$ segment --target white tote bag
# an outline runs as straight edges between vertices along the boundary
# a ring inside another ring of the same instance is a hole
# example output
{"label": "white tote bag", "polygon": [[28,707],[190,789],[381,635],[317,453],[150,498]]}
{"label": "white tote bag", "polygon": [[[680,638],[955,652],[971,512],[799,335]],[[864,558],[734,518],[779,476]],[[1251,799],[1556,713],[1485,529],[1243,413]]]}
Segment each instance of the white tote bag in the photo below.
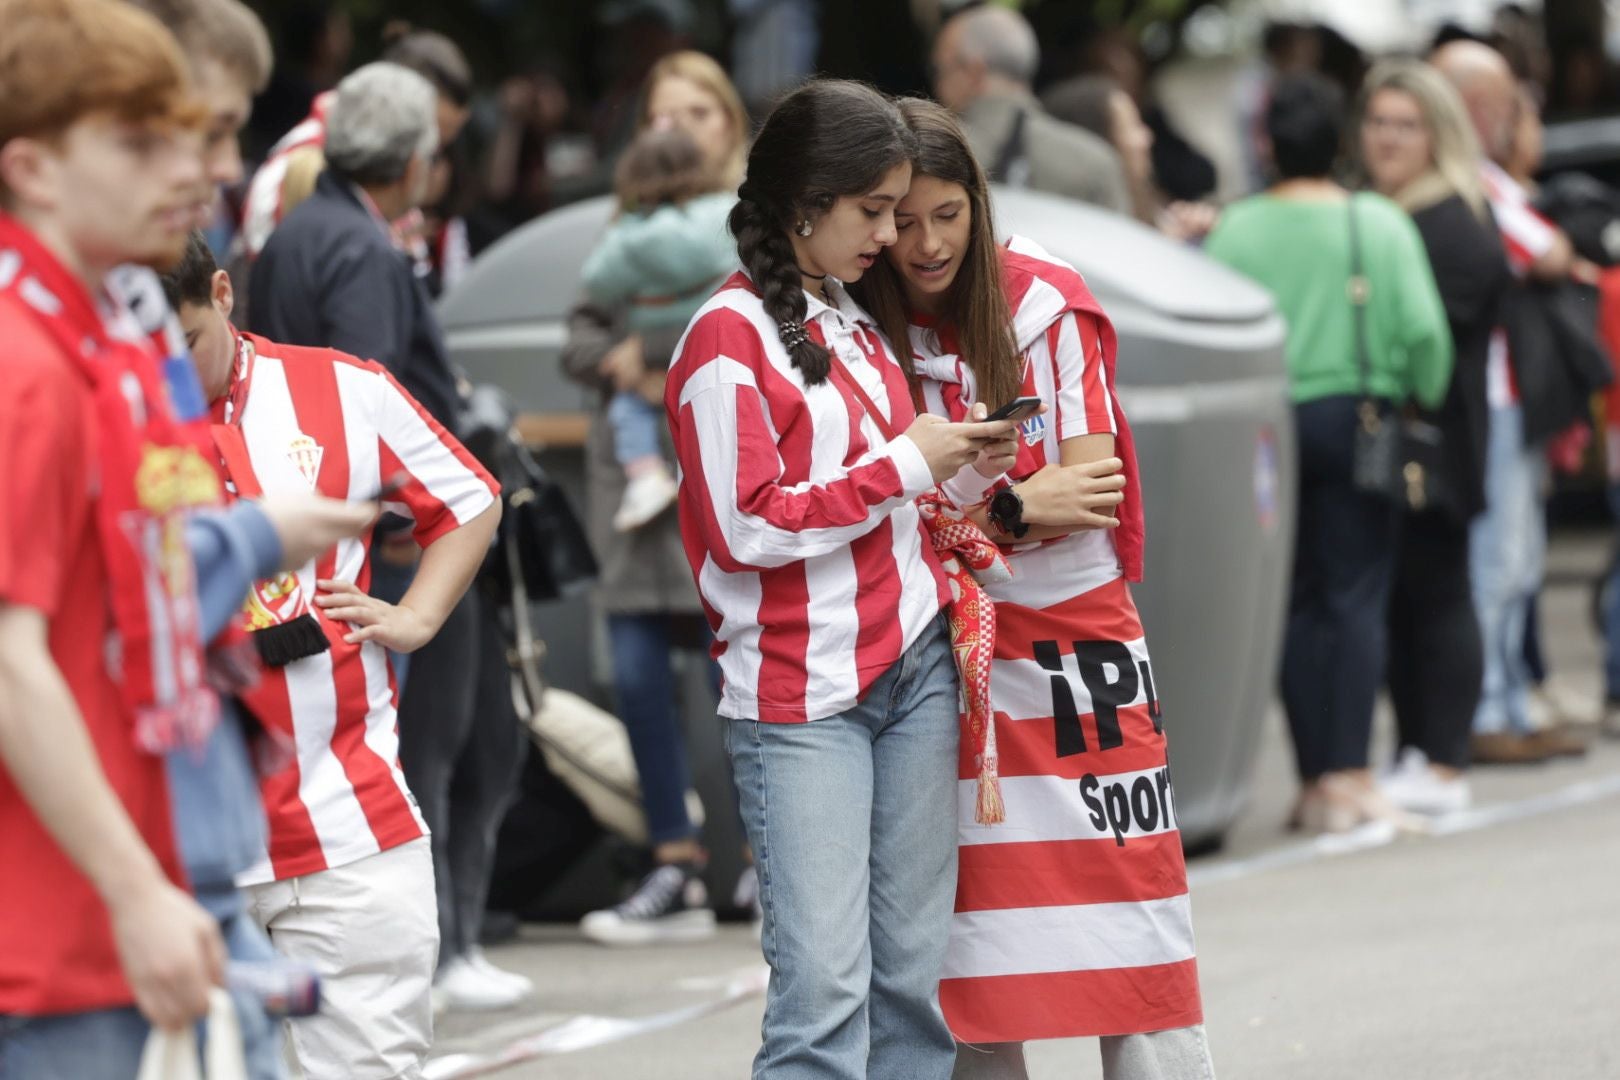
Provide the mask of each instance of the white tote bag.
{"label": "white tote bag", "polygon": [[234,1005],[226,990],[216,987],[211,990],[208,1019],[206,1069],[200,1061],[195,1025],[188,1025],[177,1031],[152,1030],[143,1050],[137,1080],[247,1080],[245,1050]]}

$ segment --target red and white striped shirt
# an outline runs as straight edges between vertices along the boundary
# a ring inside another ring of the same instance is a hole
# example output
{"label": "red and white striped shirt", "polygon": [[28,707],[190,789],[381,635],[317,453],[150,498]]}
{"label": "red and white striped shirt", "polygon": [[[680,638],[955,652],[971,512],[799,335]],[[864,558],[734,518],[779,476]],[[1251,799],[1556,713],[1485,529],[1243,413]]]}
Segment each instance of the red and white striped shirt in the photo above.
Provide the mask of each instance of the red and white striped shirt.
{"label": "red and white striped shirt", "polygon": [[326,135],[326,115],[335,99],[335,91],[320,93],[313,101],[310,115],[287,132],[270,150],[265,161],[250,180],[243,208],[242,237],[249,258],[256,258],[283,217],[282,190],[292,152],[303,147],[323,147]]}
{"label": "red and white striped shirt", "polygon": [[[252,335],[242,335],[253,349],[240,351],[235,381],[247,389],[217,403],[221,420],[228,400],[241,401],[237,417],[255,481],[265,494],[312,492],[353,501],[376,499],[385,484],[403,472],[409,480],[390,500],[389,509],[415,518],[415,540],[424,547],[482,513],[494,502],[498,487],[482,466],[379,365],[332,350],[283,346]],[[242,701],[263,724],[293,736],[297,760],[261,783],[269,827],[267,858],[239,877],[242,885],[285,879],[347,864],[422,836],[427,831],[399,767],[395,688],[385,649],[375,642],[347,644],[348,623],[333,623],[311,604],[331,649],[264,672],[259,684]],[[369,584],[369,534],[343,541],[290,576],[258,584],[249,604],[286,605],[298,589],[306,603],[315,597],[317,579],[350,580],[364,590]]]}
{"label": "red and white striped shirt", "polygon": [[[1493,162],[1485,161],[1482,167],[1483,187],[1502,238],[1509,264],[1515,276],[1522,279],[1536,260],[1545,255],[1556,242],[1559,230],[1531,206],[1528,194],[1520,184]],[[1492,408],[1510,407],[1520,400],[1510,362],[1508,337],[1505,328],[1499,327],[1492,333],[1487,358],[1487,399]]]}
{"label": "red and white striped shirt", "polygon": [[[1010,298],[1024,361],[1024,377],[1019,396],[1034,396],[1048,404],[1048,413],[1022,421],[1018,460],[1006,476],[1015,483],[1051,464],[1061,464],[1061,442],[1086,435],[1118,435],[1111,381],[1104,368],[1101,322],[1093,314],[1069,308],[1060,290],[1037,277],[1025,275],[1019,295]],[[1089,529],[1057,539],[1012,545],[1014,580],[990,587],[992,597],[1037,605],[1056,595],[1075,595],[1118,577],[1122,571],[1111,532]],[[923,379],[924,404],[930,413],[961,421],[978,398],[973,372],[957,353],[957,342],[950,328],[913,324],[910,335],[914,361]],[[946,486],[947,494],[961,505],[976,503],[992,485],[969,466]]]}
{"label": "red and white striped shirt", "polygon": [[[682,476],[679,506],[683,540],[716,641],[714,652],[724,675],[721,716],[796,723],[829,717],[853,707],[871,684],[916,640],[948,599],[948,585],[911,500],[934,485],[929,468],[918,447],[903,435],[888,443],[876,423],[834,378],[809,388],[787,354],[752,282],[739,272],[697,313],[683,338],[667,384],[666,404]],[[907,381],[874,321],[829,278],[832,307],[809,295],[805,328],[841,360],[894,430],[904,431],[916,418]]]}

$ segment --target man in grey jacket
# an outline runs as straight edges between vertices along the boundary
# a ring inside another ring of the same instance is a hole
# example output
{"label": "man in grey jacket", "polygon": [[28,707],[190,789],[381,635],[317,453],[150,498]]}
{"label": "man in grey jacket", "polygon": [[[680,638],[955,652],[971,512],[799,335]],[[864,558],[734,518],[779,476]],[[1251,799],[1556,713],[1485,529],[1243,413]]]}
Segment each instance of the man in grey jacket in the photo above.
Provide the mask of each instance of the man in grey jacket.
{"label": "man in grey jacket", "polygon": [[1033,30],[1022,16],[1004,7],[982,6],[960,13],[946,23],[935,40],[932,63],[935,97],[959,116],[973,151],[993,181],[1063,195],[1128,215],[1132,205],[1119,156],[1106,141],[1085,130],[1049,116],[1031,91],[1039,60],[1039,47]]}

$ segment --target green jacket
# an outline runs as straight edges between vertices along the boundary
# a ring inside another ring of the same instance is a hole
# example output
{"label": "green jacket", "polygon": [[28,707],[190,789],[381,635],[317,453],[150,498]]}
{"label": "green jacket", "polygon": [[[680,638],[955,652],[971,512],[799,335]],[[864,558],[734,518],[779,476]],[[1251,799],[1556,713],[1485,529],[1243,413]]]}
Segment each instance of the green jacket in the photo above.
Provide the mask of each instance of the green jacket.
{"label": "green jacket", "polygon": [[633,332],[684,326],[725,278],[739,265],[735,245],[725,224],[736,197],[731,192],[699,196],[679,205],[663,205],[647,213],[625,213],[613,220],[584,265],[582,279],[589,301],[609,309],[628,304],[628,328]]}
{"label": "green jacket", "polygon": [[[1352,305],[1346,292],[1352,268],[1348,211],[1344,201],[1302,201],[1259,195],[1227,207],[1207,242],[1206,253],[1256,281],[1272,294],[1289,326],[1286,353],[1293,401],[1300,402],[1364,392],[1357,362]],[[1401,404],[1412,398],[1433,408],[1444,399],[1452,371],[1453,347],[1446,316],[1421,237],[1409,216],[1391,201],[1372,192],[1353,195],[1363,272],[1371,287],[1365,314],[1370,393]]]}

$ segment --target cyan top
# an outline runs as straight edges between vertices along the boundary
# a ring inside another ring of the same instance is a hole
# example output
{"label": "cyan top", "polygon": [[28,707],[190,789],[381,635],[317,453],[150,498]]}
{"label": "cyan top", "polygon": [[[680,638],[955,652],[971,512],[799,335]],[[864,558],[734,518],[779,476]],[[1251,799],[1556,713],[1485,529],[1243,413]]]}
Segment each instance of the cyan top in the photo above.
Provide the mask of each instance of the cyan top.
{"label": "cyan top", "polygon": [[735,200],[734,193],[722,192],[695,197],[681,204],[666,204],[646,213],[623,213],[611,223],[583,267],[582,277],[587,295],[594,303],[610,306],[629,304],[628,325],[632,331],[684,326],[739,263],[735,243],[725,224]]}

